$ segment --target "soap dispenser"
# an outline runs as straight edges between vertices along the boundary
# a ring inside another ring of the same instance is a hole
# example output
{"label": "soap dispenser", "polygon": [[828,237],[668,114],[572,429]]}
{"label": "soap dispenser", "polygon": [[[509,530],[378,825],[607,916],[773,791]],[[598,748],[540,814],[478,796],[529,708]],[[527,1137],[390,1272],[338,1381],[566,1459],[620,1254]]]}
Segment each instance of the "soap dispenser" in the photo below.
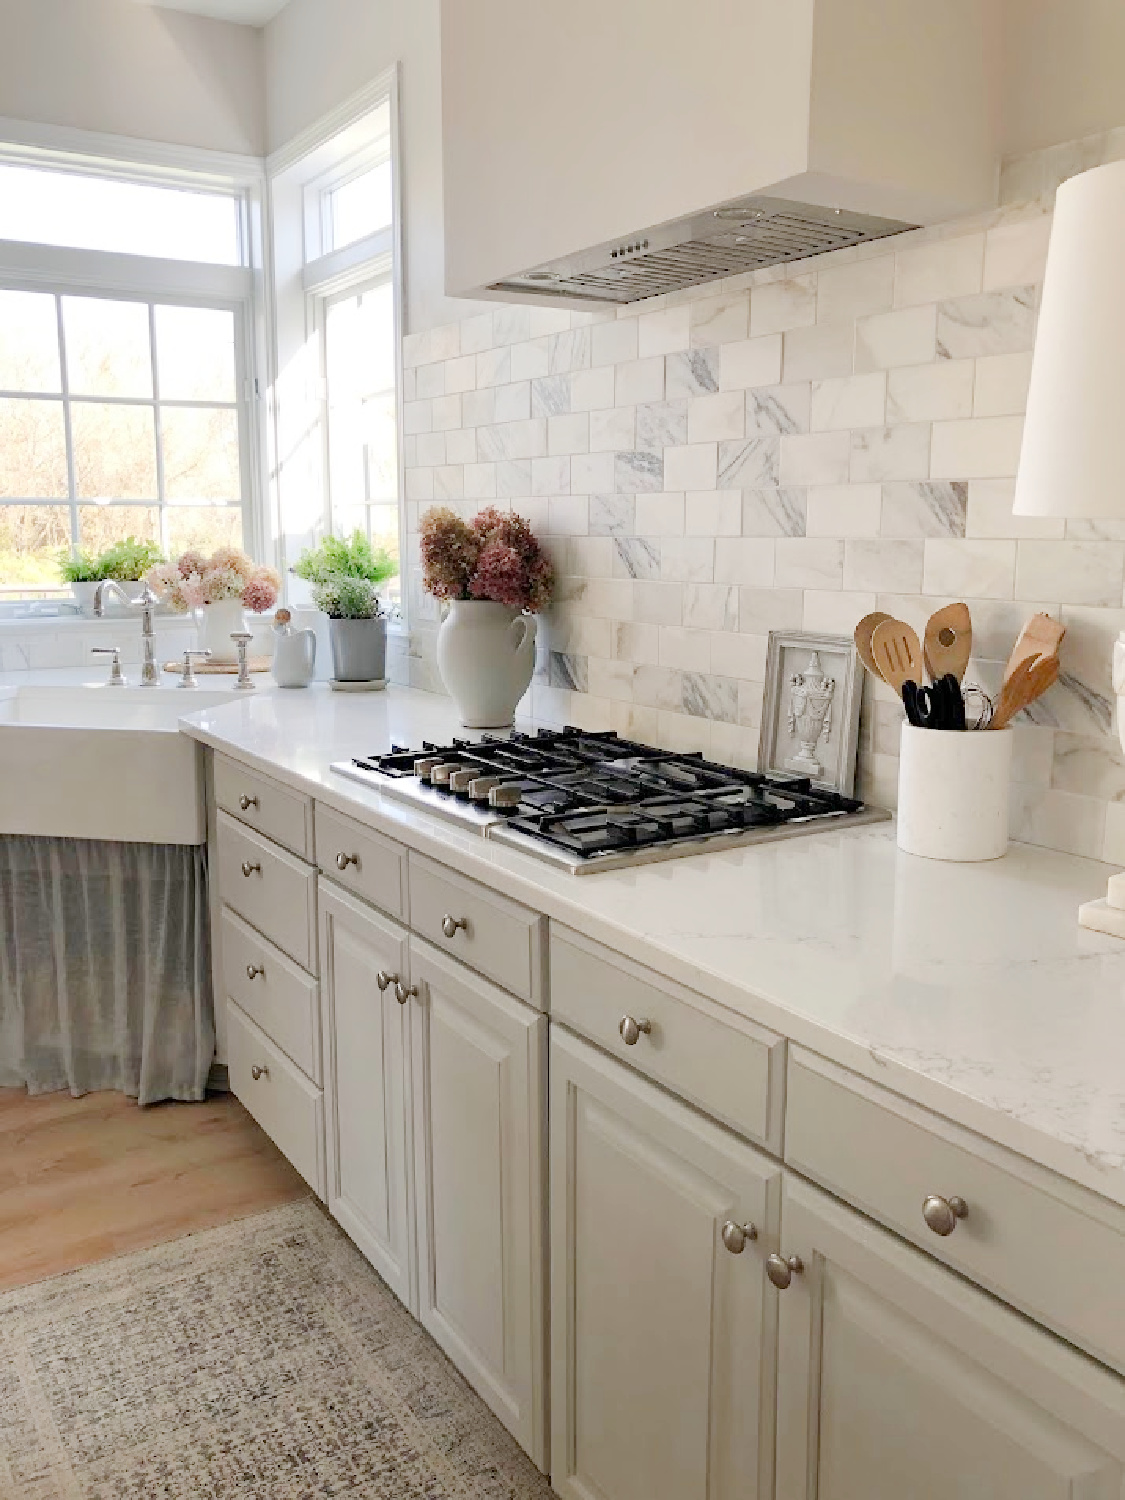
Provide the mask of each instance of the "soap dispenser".
{"label": "soap dispenser", "polygon": [[273,628],[274,644],[272,674],[278,688],[306,688],[313,677],[316,652],[316,635],[312,629],[297,630],[293,628],[291,612],[285,608],[279,608],[275,615]]}

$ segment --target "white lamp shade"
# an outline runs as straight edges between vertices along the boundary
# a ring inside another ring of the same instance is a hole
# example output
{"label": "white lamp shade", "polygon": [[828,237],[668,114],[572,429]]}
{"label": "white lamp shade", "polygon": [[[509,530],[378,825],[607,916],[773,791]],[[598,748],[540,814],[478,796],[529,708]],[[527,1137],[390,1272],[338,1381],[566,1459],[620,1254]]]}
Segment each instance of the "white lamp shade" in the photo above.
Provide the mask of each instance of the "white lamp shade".
{"label": "white lamp shade", "polygon": [[1125,516],[1125,160],[1087,171],[1063,183],[1058,190],[1049,246],[1013,511],[1017,515],[1091,518]]}

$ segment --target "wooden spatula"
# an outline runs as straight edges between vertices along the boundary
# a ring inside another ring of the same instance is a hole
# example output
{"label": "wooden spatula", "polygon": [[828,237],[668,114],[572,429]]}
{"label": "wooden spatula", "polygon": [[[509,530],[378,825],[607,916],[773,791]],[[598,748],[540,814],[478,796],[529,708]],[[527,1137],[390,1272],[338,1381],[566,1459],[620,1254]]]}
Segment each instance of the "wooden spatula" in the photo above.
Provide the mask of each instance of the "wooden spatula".
{"label": "wooden spatula", "polygon": [[881,622],[872,633],[872,655],[881,677],[901,696],[903,681],[912,680],[920,685],[923,680],[923,663],[921,646],[917,634],[910,626],[892,618]]}
{"label": "wooden spatula", "polygon": [[953,675],[960,684],[968,665],[972,646],[972,631],[970,611],[965,603],[953,603],[937,611],[930,617],[924,633],[923,650],[925,665],[931,679],[935,684],[947,675]]}
{"label": "wooden spatula", "polygon": [[1038,656],[1057,655],[1058,647],[1064,637],[1066,628],[1045,613],[1036,613],[1024,626],[1009,657],[1004,676],[1005,683],[1010,679],[1019,665]]}
{"label": "wooden spatula", "polygon": [[1024,659],[1004,682],[988,729],[1000,729],[1006,727],[1013,716],[1041,696],[1057,680],[1059,673],[1059,658],[1053,652],[1046,655]]}
{"label": "wooden spatula", "polygon": [[872,652],[872,635],[878,625],[892,618],[888,613],[880,611],[875,611],[862,618],[855,628],[854,638],[858,653],[867,670],[877,677],[882,678]]}

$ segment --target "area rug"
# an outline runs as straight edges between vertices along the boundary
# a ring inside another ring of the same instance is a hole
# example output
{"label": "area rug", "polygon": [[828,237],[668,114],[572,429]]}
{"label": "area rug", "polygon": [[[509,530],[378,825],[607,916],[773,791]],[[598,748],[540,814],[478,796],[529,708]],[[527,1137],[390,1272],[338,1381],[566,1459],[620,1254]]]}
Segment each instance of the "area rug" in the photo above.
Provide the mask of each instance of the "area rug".
{"label": "area rug", "polygon": [[352,1245],[311,1201],[300,1201],[262,1215],[0,1295],[0,1498],[8,1500],[321,1500],[548,1500],[549,1485]]}

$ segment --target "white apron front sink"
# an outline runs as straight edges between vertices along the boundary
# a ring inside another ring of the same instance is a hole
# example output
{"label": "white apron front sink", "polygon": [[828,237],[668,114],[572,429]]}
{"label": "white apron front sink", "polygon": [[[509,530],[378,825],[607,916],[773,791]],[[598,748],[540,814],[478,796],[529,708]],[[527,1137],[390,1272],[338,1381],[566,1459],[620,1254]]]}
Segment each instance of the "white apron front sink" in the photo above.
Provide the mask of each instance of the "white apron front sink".
{"label": "white apron front sink", "polygon": [[201,844],[207,839],[201,746],[178,732],[178,719],[186,713],[232,701],[230,691],[181,691],[175,688],[108,687],[100,685],[0,687],[0,833],[167,844]]}

